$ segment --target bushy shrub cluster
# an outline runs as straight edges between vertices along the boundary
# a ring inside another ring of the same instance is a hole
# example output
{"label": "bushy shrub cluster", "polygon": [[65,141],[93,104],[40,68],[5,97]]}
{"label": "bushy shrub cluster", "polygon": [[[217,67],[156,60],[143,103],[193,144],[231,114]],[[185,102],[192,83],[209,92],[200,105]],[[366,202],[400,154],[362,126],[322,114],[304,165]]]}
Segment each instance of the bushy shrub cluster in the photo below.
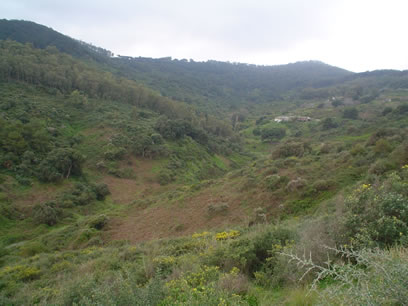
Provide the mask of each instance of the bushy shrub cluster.
{"label": "bushy shrub cluster", "polygon": [[280,140],[285,137],[286,133],[286,129],[284,127],[272,126],[270,127],[265,127],[262,129],[261,130],[261,137],[263,141],[276,141]]}
{"label": "bushy shrub cluster", "polygon": [[213,217],[219,215],[224,215],[228,214],[229,209],[229,205],[226,203],[217,203],[215,204],[210,204],[207,209],[209,217]]}
{"label": "bushy shrub cluster", "polygon": [[283,187],[288,183],[290,179],[286,176],[282,176],[275,174],[274,175],[270,175],[266,177],[265,176],[264,182],[266,186],[266,188],[270,190],[270,191],[274,191]]}
{"label": "bushy shrub cluster", "polygon": [[407,241],[408,233],[408,194],[406,190],[406,183],[398,174],[392,173],[380,186],[373,186],[369,184],[364,184],[357,188],[350,197],[346,200],[347,210],[347,216],[344,224],[346,233],[350,243],[355,246],[378,246],[383,247]]}
{"label": "bushy shrub cluster", "polygon": [[[373,249],[365,249],[356,251],[342,248],[332,249],[337,255],[344,260],[339,263],[329,261],[324,265],[315,264],[311,258],[306,256],[300,257],[293,254],[285,254],[299,267],[304,268],[307,272],[314,273],[315,279],[312,284],[312,289],[318,292],[319,298],[317,305],[335,305],[339,304],[360,305],[404,305],[408,300],[408,257],[406,249],[396,248],[388,250]],[[323,283],[331,285],[319,289],[319,285]],[[345,260],[348,264],[343,264]]]}
{"label": "bushy shrub cluster", "polygon": [[76,151],[72,149],[68,148],[58,148],[51,151],[43,161],[39,164],[38,174],[40,179],[45,182],[57,182],[72,175],[81,175],[81,168],[84,157]]}
{"label": "bushy shrub cluster", "polygon": [[222,247],[220,247],[213,252],[208,254],[208,262],[227,270],[233,267],[237,267],[246,274],[253,276],[254,272],[268,269],[270,274],[273,269],[273,262],[272,258],[277,254],[278,249],[282,248],[292,243],[295,238],[295,233],[289,230],[282,228],[277,228],[273,230],[263,232],[251,238],[243,236],[229,241],[229,242]]}
{"label": "bushy shrub cluster", "polygon": [[311,150],[310,145],[306,143],[302,142],[288,142],[283,144],[282,144],[276,148],[272,154],[273,159],[274,158],[285,158],[293,156],[296,157],[302,157],[305,153],[306,152],[310,152]]}
{"label": "bushy shrub cluster", "polygon": [[58,220],[62,213],[61,209],[60,209],[55,201],[49,201],[51,202],[42,203],[37,205],[33,207],[33,218],[37,224],[46,224],[50,226],[55,225],[58,221]]}
{"label": "bushy shrub cluster", "polygon": [[[79,183],[75,183],[73,187],[69,190],[64,192],[56,198],[56,200],[38,204],[33,207],[32,212],[32,216],[35,222],[39,224],[46,224],[51,226],[57,224],[59,220],[63,218],[64,214],[64,208],[68,208],[76,206],[84,206],[96,200],[101,201],[110,193],[107,185],[103,183],[97,184],[90,184],[90,185]],[[107,217],[103,215],[102,216],[98,216],[90,223],[90,227],[100,229],[107,223]]]}

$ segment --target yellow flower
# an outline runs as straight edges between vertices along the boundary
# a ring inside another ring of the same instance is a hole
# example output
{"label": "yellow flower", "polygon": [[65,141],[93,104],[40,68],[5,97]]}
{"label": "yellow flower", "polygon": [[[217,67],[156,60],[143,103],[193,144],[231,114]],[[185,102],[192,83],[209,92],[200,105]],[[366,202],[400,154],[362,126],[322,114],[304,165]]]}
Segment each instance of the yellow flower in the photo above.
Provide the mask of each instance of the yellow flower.
{"label": "yellow flower", "polygon": [[228,232],[222,232],[218,233],[215,235],[215,239],[219,241],[220,240],[225,240],[235,238],[239,236],[240,236],[240,232],[235,230],[232,230]]}

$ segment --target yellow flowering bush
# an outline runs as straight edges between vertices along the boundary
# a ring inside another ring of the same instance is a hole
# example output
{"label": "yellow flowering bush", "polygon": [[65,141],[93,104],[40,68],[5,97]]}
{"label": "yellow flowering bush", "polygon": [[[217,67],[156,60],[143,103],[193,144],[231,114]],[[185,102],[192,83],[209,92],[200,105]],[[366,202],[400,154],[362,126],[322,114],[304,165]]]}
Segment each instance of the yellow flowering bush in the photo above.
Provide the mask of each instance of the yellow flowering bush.
{"label": "yellow flowering bush", "polygon": [[176,258],[173,256],[160,256],[153,259],[153,262],[155,265],[161,272],[166,273],[170,273],[172,269],[172,268],[176,263]]}
{"label": "yellow flowering bush", "polygon": [[408,198],[405,189],[406,181],[396,173],[391,173],[381,185],[377,186],[372,186],[368,184],[362,184],[351,196],[347,198],[346,205],[347,210],[345,222],[345,235],[348,241],[343,241],[355,247],[368,247],[375,246],[386,247],[405,240],[408,235]]}
{"label": "yellow flowering bush", "polygon": [[201,233],[194,233],[192,236],[192,238],[203,238],[208,237],[212,234],[209,232],[205,231]]}
{"label": "yellow flowering bush", "polygon": [[0,277],[7,276],[11,277],[12,279],[20,281],[24,281],[33,280],[33,279],[38,278],[41,272],[38,268],[24,265],[17,265],[15,266],[7,266],[0,271]]}
{"label": "yellow flowering bush", "polygon": [[215,239],[218,241],[226,240],[235,238],[239,236],[240,236],[240,232],[235,230],[232,230],[228,232],[222,232],[218,233],[215,235]]}
{"label": "yellow flowering bush", "polygon": [[[218,288],[218,281],[220,278],[221,274],[217,266],[203,266],[196,272],[191,272],[178,279],[171,280],[164,285],[168,291],[168,296],[159,304],[164,306],[173,305],[247,305],[240,295],[230,294],[227,292]],[[232,273],[237,273],[240,271],[233,269]]]}

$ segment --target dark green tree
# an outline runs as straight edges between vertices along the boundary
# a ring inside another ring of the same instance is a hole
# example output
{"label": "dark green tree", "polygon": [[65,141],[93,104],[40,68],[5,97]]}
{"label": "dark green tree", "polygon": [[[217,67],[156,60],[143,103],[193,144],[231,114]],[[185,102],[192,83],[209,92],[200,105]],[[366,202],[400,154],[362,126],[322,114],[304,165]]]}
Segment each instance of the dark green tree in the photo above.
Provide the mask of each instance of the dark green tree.
{"label": "dark green tree", "polygon": [[358,110],[356,108],[352,107],[353,108],[346,108],[343,113],[343,118],[356,120],[357,118],[358,120]]}
{"label": "dark green tree", "polygon": [[277,141],[285,137],[286,133],[286,129],[282,127],[266,127],[261,130],[261,137],[263,141]]}

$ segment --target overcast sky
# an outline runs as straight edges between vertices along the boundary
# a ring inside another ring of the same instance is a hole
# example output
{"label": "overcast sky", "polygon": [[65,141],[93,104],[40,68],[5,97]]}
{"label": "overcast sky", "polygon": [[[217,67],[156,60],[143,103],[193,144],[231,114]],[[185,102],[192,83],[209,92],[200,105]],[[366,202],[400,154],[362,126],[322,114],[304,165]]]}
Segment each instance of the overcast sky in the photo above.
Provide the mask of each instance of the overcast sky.
{"label": "overcast sky", "polygon": [[306,60],[318,60],[356,72],[379,69],[408,69],[408,0],[223,0],[114,0],[0,0],[0,18],[30,20],[50,27],[62,33],[110,50],[116,54],[132,56],[190,58],[198,61],[209,59],[265,65],[283,64]]}

